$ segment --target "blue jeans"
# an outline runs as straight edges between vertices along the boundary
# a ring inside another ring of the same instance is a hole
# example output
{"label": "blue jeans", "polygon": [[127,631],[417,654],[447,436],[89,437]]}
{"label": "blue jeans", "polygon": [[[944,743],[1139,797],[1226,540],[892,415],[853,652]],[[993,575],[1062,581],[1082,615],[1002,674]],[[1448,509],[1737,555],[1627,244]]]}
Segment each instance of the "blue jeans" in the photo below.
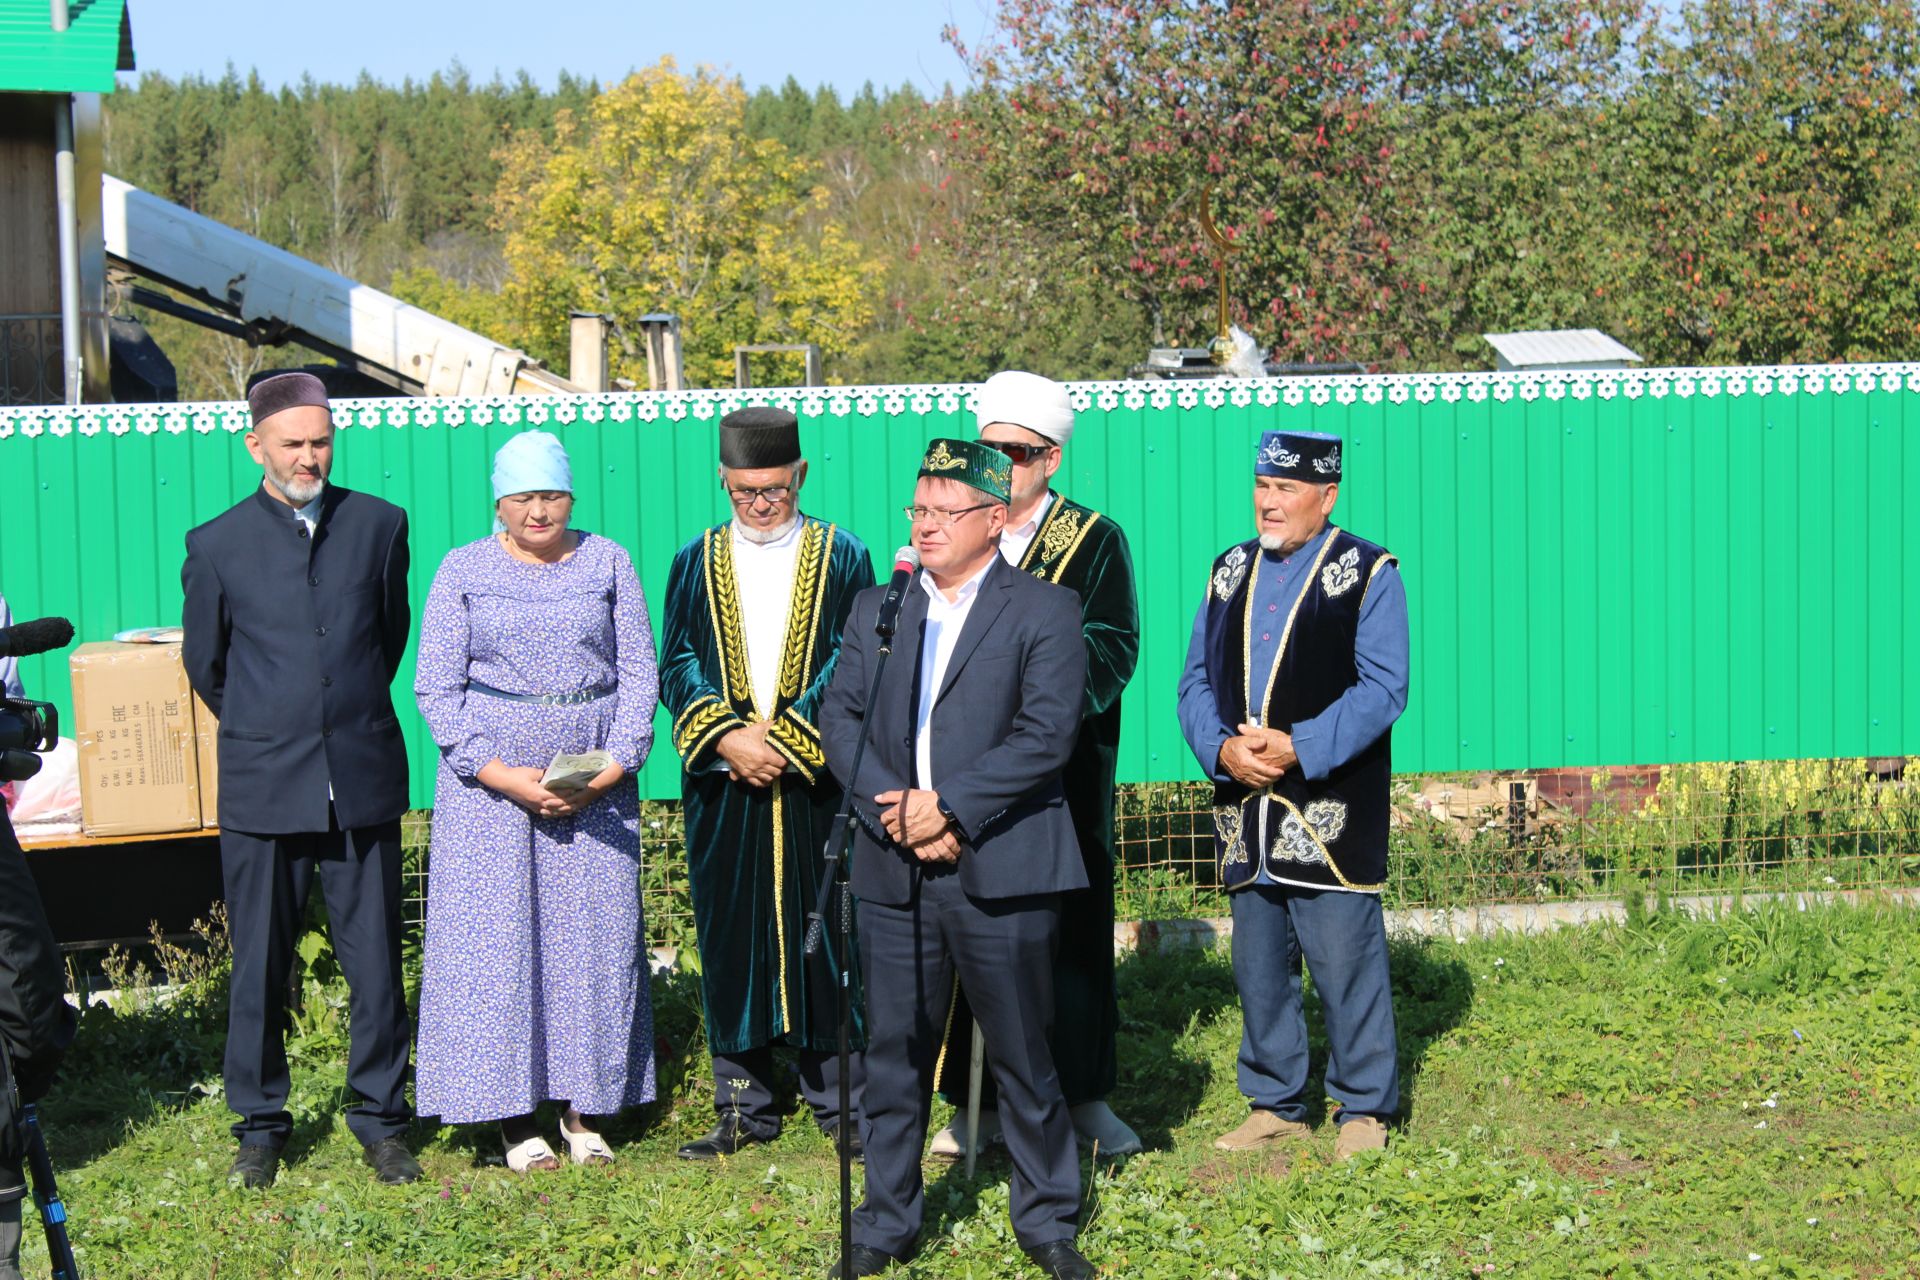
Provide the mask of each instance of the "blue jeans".
{"label": "blue jeans", "polygon": [[1302,1002],[1301,962],[1303,955],[1321,998],[1330,1050],[1324,1090],[1341,1103],[1340,1122],[1368,1115],[1386,1122],[1399,1105],[1397,1049],[1382,909],[1377,895],[1254,884],[1232,893],[1232,962],[1243,1009],[1244,1031],[1238,1062],[1238,1084],[1254,1109],[1270,1111],[1295,1122],[1305,1119],[1308,1076],[1308,1040]]}

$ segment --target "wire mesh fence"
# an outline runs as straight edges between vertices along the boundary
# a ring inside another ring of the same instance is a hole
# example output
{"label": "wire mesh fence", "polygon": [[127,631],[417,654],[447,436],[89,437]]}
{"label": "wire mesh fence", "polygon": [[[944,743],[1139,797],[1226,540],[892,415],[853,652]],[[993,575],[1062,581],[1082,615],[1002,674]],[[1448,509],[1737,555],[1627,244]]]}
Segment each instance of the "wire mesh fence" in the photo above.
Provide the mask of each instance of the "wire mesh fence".
{"label": "wire mesh fence", "polygon": [[[1451,907],[1607,898],[1631,891],[1672,894],[1920,887],[1920,756],[1702,764],[1395,777],[1386,905],[1390,908]],[[1123,785],[1116,794],[1116,912],[1122,920],[1158,920],[1226,914],[1213,854],[1211,787],[1206,783]],[[647,803],[641,815],[643,901],[650,941],[657,947],[685,947],[693,942],[681,819],[677,804]],[[408,853],[408,920],[423,920],[431,814],[411,813],[403,826]]]}

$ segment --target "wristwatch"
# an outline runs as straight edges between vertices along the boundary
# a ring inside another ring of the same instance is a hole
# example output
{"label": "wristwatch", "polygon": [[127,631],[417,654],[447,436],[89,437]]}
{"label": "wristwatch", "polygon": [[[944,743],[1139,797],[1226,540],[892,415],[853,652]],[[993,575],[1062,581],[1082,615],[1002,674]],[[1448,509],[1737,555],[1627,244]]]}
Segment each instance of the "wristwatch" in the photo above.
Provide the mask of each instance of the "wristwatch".
{"label": "wristwatch", "polygon": [[965,833],[958,818],[944,798],[936,796],[936,802],[938,810],[952,827],[958,832]]}

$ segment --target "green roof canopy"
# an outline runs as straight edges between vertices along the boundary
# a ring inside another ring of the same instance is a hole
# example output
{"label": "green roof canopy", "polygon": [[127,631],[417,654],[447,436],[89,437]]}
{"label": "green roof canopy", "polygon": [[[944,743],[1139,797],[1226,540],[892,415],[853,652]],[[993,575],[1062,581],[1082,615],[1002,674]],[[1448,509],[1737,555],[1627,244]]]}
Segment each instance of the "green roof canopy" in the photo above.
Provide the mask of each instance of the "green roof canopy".
{"label": "green roof canopy", "polygon": [[0,92],[113,92],[116,72],[135,70],[127,0],[69,0],[69,29],[58,33],[52,30],[49,0],[0,0]]}

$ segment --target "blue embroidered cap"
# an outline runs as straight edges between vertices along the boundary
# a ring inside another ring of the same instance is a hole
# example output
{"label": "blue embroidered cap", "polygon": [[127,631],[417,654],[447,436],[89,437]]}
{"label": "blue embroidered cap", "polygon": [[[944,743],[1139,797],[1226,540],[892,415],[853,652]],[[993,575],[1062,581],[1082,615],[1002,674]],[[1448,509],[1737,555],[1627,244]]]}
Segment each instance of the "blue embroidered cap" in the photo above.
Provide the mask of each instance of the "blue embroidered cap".
{"label": "blue embroidered cap", "polygon": [[1286,478],[1321,484],[1338,483],[1341,478],[1341,437],[1332,434],[1275,430],[1264,432],[1261,437],[1255,465],[1256,475]]}

